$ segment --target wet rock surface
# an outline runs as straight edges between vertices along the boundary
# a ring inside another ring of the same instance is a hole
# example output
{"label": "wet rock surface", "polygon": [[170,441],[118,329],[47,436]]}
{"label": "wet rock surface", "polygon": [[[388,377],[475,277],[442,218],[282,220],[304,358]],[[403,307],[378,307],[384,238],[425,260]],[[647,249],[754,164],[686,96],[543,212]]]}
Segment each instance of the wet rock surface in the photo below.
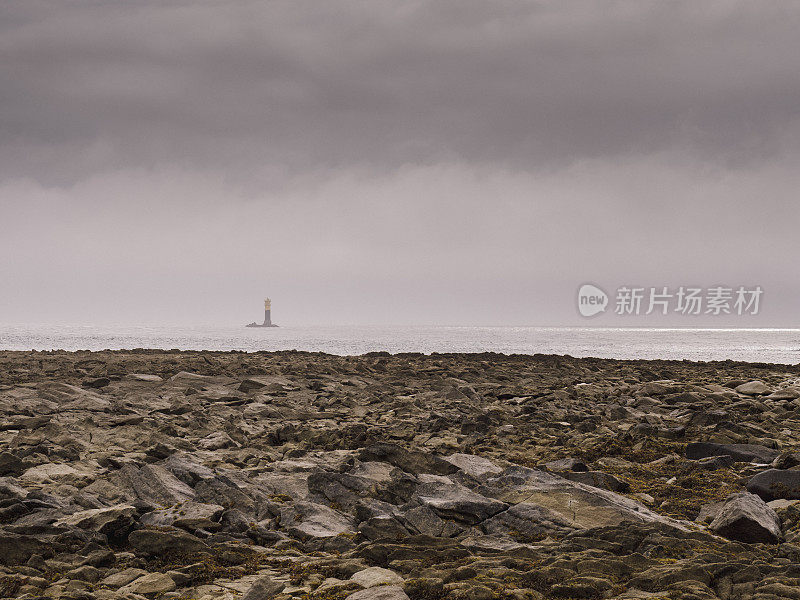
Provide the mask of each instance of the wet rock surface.
{"label": "wet rock surface", "polygon": [[144,351],[111,352],[0,352],[0,598],[248,600],[433,599],[651,598],[757,600],[800,597],[800,370],[784,365],[601,360],[551,356],[370,354],[354,358],[295,352],[265,353]]}

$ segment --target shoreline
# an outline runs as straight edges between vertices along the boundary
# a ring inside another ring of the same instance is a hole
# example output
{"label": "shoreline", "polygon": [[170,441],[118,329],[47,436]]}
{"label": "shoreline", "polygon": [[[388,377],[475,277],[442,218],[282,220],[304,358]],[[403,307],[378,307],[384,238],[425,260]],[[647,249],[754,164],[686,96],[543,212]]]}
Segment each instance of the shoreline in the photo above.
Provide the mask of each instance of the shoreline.
{"label": "shoreline", "polygon": [[100,600],[149,599],[402,600],[542,600],[546,598],[638,598],[650,594],[687,598],[713,594],[729,585],[744,593],[769,593],[769,585],[795,585],[800,551],[800,471],[800,365],[724,361],[636,360],[488,353],[373,353],[351,356],[295,351],[134,351],[0,351],[0,596]]}

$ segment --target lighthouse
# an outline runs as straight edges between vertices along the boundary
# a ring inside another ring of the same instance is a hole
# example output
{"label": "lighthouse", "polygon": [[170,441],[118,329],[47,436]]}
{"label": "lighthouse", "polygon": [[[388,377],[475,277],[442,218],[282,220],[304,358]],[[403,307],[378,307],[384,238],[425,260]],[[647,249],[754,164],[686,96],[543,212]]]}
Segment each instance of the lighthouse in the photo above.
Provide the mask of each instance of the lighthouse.
{"label": "lighthouse", "polygon": [[271,319],[271,300],[267,297],[264,302],[265,314],[263,326],[267,327],[272,326]]}
{"label": "lighthouse", "polygon": [[264,327],[279,327],[271,322],[271,301],[268,297],[264,301],[264,320],[263,324],[259,324],[255,322],[250,323],[245,327],[253,327],[257,328]]}

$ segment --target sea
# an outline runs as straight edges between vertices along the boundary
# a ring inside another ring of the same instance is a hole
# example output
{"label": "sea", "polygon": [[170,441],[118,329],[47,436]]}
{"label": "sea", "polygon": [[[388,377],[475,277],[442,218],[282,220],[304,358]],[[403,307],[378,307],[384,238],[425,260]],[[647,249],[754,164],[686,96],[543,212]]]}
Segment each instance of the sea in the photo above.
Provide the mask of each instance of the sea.
{"label": "sea", "polygon": [[247,328],[240,326],[150,327],[146,326],[28,325],[0,325],[0,350],[113,350],[143,348],[158,349],[237,351],[261,351],[294,350],[344,355],[357,355],[378,351],[390,352],[459,353],[493,352],[507,354],[552,354],[602,358],[713,361],[727,360],[791,364],[800,364],[800,329],[730,329],[538,327],[487,327],[465,326],[418,327],[396,326],[284,326],[272,328]]}

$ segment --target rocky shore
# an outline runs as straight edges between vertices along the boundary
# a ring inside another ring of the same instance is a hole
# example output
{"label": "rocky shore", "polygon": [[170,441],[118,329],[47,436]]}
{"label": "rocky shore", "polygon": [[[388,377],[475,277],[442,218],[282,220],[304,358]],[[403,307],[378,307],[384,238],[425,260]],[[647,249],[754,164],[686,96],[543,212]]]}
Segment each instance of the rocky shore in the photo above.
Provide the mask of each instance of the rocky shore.
{"label": "rocky shore", "polygon": [[370,354],[354,358],[297,352],[241,353],[136,350],[115,352],[0,352],[0,598],[122,599],[513,600],[552,598],[800,599],[800,366],[724,362],[622,361],[549,356]]}

